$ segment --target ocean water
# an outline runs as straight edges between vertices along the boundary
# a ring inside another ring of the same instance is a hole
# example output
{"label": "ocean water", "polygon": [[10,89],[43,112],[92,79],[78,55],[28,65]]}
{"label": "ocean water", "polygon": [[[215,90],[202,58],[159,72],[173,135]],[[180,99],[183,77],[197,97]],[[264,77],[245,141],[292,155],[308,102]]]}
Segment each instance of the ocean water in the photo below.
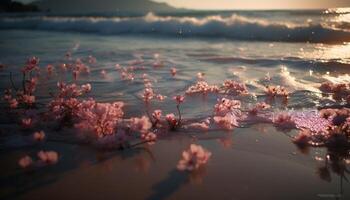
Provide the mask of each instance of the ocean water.
{"label": "ocean water", "polygon": [[[93,89],[90,96],[101,102],[126,101],[125,117],[145,115],[145,108],[140,96],[144,88],[142,76],[146,73],[155,91],[168,97],[164,102],[150,104],[151,109],[162,109],[164,113],[176,112],[172,96],[185,93],[186,89],[197,81],[196,74],[201,71],[209,84],[220,84],[228,78],[246,83],[251,95],[239,100],[249,105],[266,98],[264,91],[264,82],[268,76],[273,84],[284,86],[291,94],[287,104],[272,102],[273,110],[314,110],[318,107],[344,104],[339,101],[322,96],[318,88],[323,81],[350,83],[350,9],[280,11],[196,11],[175,13],[119,14],[114,13],[81,15],[26,14],[0,15],[0,61],[5,67],[0,72],[0,92],[11,86],[10,71],[15,84],[21,84],[21,69],[28,57],[37,56],[43,69],[50,64],[58,66],[66,61],[65,54],[70,51],[73,59],[87,60],[90,55],[98,60],[90,66],[91,74],[78,76],[77,83],[91,83]],[[284,134],[268,124],[260,124],[236,129],[232,132],[217,131],[206,133],[195,133],[173,134],[148,148],[119,152],[98,152],[88,147],[48,142],[32,149],[23,145],[17,134],[21,131],[4,111],[1,115],[1,132],[6,132],[0,142],[1,149],[0,158],[4,168],[0,177],[1,191],[5,198],[26,199],[44,198],[57,199],[77,197],[81,198],[128,199],[187,199],[191,198],[214,199],[296,199],[349,198],[350,185],[334,170],[331,174],[332,179],[322,180],[318,173],[324,164],[324,157],[327,153],[326,149],[312,149],[307,153],[299,151]],[[175,167],[182,150],[195,141],[213,152],[213,158],[204,172],[187,176],[176,171]],[[18,157],[27,151],[33,152],[40,149],[55,149],[61,154],[60,162],[55,166],[32,173],[24,173],[16,166]],[[211,115],[217,96],[188,96],[182,108],[185,118],[203,118]],[[39,103],[47,103],[50,99],[49,91],[54,91],[58,80],[74,82],[71,73],[57,75],[54,79],[43,74],[36,95]],[[134,81],[122,80],[120,74],[115,68],[116,64],[125,67],[136,67]],[[176,67],[178,73],[173,77],[170,73],[171,67]],[[48,130],[48,134],[60,135],[56,132]],[[101,70],[106,70],[106,76],[101,76]]]}

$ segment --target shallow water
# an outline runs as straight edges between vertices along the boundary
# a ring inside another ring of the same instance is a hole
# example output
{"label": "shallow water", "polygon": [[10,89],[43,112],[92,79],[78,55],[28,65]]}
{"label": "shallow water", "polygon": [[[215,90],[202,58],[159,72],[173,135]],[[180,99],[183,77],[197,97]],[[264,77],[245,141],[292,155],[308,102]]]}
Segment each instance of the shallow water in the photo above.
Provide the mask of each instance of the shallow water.
{"label": "shallow water", "polygon": [[[345,172],[340,170],[336,160],[326,162],[325,155],[330,154],[337,156],[339,152],[329,152],[325,149],[319,148],[301,152],[291,141],[287,135],[295,135],[296,131],[282,133],[269,124],[257,124],[236,129],[230,132],[223,131],[171,133],[159,139],[155,145],[120,151],[101,151],[89,146],[65,143],[48,142],[34,146],[24,146],[21,131],[10,116],[2,104],[0,154],[2,169],[0,177],[0,197],[6,199],[71,199],[78,198],[97,199],[188,199],[192,198],[211,199],[330,199],[338,197],[348,200],[350,185],[340,174]],[[144,88],[142,74],[147,73],[156,92],[169,97],[163,102],[151,103],[150,109],[162,109],[164,113],[176,112],[174,103],[171,97],[176,94],[183,94],[189,86],[196,82],[196,74],[203,71],[206,80],[211,84],[220,84],[226,79],[234,79],[246,83],[252,95],[241,99],[246,105],[265,99],[263,80],[269,74],[272,83],[284,86],[292,93],[287,104],[272,102],[273,110],[313,110],[318,106],[341,104],[335,100],[322,97],[318,88],[319,84],[327,80],[349,82],[350,49],[348,43],[332,44],[266,41],[245,41],[221,38],[181,37],[156,36],[138,33],[130,35],[108,35],[50,31],[44,30],[0,30],[0,62],[5,65],[5,69],[0,71],[0,91],[10,86],[9,72],[14,73],[14,83],[19,84],[21,80],[20,70],[29,56],[39,56],[42,69],[49,64],[57,65],[65,61],[64,55],[70,50],[74,59],[79,58],[85,59],[90,55],[97,57],[97,62],[91,65],[91,75],[81,75],[76,83],[91,83],[93,88],[90,96],[101,102],[122,101],[126,102],[125,113],[126,117],[144,115],[146,110],[140,96]],[[199,144],[212,151],[212,158],[204,168],[192,174],[176,171],[176,165],[182,153],[191,143]],[[61,155],[58,164],[33,171],[23,171],[17,165],[18,159],[27,152],[35,152],[42,149],[55,150]],[[188,96],[182,107],[184,118],[203,118],[211,115],[217,96],[210,94],[206,96]],[[40,103],[46,103],[50,98],[47,91],[54,91],[58,80],[73,81],[70,73],[58,75],[54,78],[43,76],[38,87],[36,95]],[[133,66],[145,68],[135,71],[135,81],[124,81],[115,69],[116,63],[124,67]],[[66,129],[58,131],[45,127],[45,132],[54,138],[67,138],[75,131]],[[331,166],[330,178],[319,172],[324,165]],[[172,77],[169,70],[173,66],[177,68],[176,76]],[[106,78],[100,75],[101,69],[107,72]]]}

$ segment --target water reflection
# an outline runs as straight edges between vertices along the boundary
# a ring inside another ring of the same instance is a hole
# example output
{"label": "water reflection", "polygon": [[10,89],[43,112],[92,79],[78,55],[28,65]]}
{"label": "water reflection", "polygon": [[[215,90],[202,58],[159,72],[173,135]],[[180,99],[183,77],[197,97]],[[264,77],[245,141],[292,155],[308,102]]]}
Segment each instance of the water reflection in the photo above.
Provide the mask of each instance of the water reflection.
{"label": "water reflection", "polygon": [[350,64],[350,55],[349,57],[350,49],[350,43],[344,43],[342,44],[331,45],[317,44],[315,47],[313,51],[303,51],[299,52],[299,53],[302,59],[303,58],[317,61],[326,62],[334,61],[334,62],[346,64]]}
{"label": "water reflection", "polygon": [[[321,166],[317,167],[316,172],[320,179],[329,183],[333,180],[339,180],[339,191],[332,193],[328,193],[318,194],[319,198],[338,199],[343,199],[344,195],[344,181],[349,182],[347,176],[350,172],[348,166],[350,163],[350,148],[328,148],[323,158],[317,156],[316,160],[323,161]],[[296,145],[302,153],[307,154],[309,153],[310,149],[309,147],[303,147]],[[333,174],[336,177],[332,177]]]}

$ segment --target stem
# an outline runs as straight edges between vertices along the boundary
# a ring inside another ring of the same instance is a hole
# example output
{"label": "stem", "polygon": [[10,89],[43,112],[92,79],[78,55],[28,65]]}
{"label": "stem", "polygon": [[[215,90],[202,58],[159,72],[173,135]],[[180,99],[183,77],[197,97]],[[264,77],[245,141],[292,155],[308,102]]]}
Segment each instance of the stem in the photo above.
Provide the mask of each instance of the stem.
{"label": "stem", "polygon": [[18,91],[18,90],[13,81],[12,74],[12,72],[10,72],[10,79],[12,87],[17,91]]}
{"label": "stem", "polygon": [[145,140],[147,141],[143,141],[133,144],[132,146],[131,144],[129,148],[133,148],[133,147],[147,143],[157,141],[155,140]]}
{"label": "stem", "polygon": [[181,116],[180,108],[180,104],[177,104],[176,108],[177,107],[178,114],[179,116],[177,125],[180,126],[181,124],[182,117]]}
{"label": "stem", "polygon": [[26,76],[25,72],[23,72],[22,85],[24,94],[26,94],[25,81],[25,76]]}
{"label": "stem", "polygon": [[156,122],[153,122],[151,115],[149,113],[149,104],[147,103],[145,103],[146,109],[146,113],[148,117],[151,122],[152,126],[155,126]]}

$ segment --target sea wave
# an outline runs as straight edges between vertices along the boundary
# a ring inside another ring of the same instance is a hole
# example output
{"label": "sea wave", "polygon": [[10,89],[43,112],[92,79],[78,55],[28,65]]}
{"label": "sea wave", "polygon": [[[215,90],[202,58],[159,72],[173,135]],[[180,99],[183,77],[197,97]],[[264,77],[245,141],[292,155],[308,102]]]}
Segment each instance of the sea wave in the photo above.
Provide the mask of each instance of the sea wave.
{"label": "sea wave", "polygon": [[350,42],[350,30],[337,29],[320,24],[311,24],[311,23],[299,25],[289,23],[275,22],[270,22],[266,20],[249,18],[234,14],[229,17],[224,17],[216,15],[199,18],[193,17],[180,17],[158,16],[150,13],[142,17],[124,18],[115,17],[111,18],[99,17],[24,17],[9,18],[9,17],[0,18],[0,29],[22,29],[37,30],[60,31],[67,31],[85,33],[108,34],[112,35],[131,34],[143,34],[158,35],[174,37],[195,37],[218,38],[224,38],[238,40],[271,41],[298,42],[311,42],[334,43]]}

